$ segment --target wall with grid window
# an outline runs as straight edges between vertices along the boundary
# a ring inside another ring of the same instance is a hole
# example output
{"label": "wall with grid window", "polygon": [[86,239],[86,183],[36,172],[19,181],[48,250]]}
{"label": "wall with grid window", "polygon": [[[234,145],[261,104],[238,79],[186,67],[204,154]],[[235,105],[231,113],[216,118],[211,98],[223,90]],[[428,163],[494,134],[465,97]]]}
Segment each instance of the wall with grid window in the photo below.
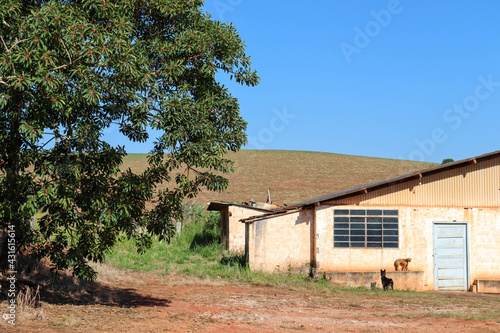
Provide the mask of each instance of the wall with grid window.
{"label": "wall with grid window", "polygon": [[[433,235],[435,222],[458,223],[467,223],[468,261],[468,276],[470,285],[477,279],[500,280],[500,208],[481,208],[409,206],[341,206],[319,205],[316,210],[306,209],[298,212],[272,217],[246,224],[246,255],[251,269],[269,272],[286,271],[306,273],[315,256],[318,273],[325,272],[377,272],[381,269],[385,269],[392,274],[394,270],[394,260],[402,258],[412,258],[408,270],[424,272],[423,290],[434,290],[434,240]],[[404,284],[404,287],[421,290],[421,286],[413,288]],[[398,286],[403,286],[400,280]],[[313,220],[316,225],[313,229]]]}
{"label": "wall with grid window", "polygon": [[467,222],[469,229],[469,269],[471,282],[480,278],[500,278],[500,213],[500,209],[488,208],[477,208],[471,209],[463,208],[390,206],[386,207],[338,206],[318,206],[316,214],[316,252],[317,267],[319,271],[347,272],[357,272],[376,271],[383,269],[394,271],[394,260],[401,258],[413,258],[409,266],[409,271],[424,271],[424,289],[430,290],[434,289],[433,232],[433,222]]}

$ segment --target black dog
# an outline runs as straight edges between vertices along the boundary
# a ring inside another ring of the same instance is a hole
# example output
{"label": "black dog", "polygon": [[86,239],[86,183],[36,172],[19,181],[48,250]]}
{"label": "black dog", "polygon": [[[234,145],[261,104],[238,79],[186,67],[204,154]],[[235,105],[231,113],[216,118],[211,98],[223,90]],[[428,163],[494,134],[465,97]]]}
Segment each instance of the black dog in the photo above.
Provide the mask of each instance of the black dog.
{"label": "black dog", "polygon": [[381,276],[381,280],[382,284],[384,290],[388,290],[389,288],[390,287],[393,291],[393,280],[389,278],[386,277],[386,270],[381,270],[380,272]]}

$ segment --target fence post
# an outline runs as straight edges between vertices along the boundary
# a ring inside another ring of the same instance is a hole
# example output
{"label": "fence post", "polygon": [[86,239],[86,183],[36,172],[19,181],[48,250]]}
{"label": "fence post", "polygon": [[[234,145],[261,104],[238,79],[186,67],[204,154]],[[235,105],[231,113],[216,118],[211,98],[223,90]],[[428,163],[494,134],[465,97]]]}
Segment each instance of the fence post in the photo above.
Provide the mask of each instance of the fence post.
{"label": "fence post", "polygon": [[182,222],[176,222],[176,236],[180,236],[182,228]]}

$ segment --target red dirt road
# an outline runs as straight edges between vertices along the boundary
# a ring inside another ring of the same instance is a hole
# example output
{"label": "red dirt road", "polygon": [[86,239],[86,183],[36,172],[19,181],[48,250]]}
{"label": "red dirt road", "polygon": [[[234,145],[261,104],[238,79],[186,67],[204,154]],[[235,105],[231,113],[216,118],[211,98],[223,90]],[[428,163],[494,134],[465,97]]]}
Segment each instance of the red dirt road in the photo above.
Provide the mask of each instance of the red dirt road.
{"label": "red dirt road", "polygon": [[436,318],[437,314],[471,313],[473,309],[467,308],[466,304],[490,303],[495,306],[500,304],[499,295],[461,294],[452,294],[449,298],[435,297],[427,295],[406,300],[404,295],[396,295],[344,292],[325,292],[268,287],[257,287],[244,284],[170,276],[162,277],[151,274],[126,273],[122,278],[101,282],[104,287],[89,291],[89,297],[98,297],[99,301],[94,303],[88,299],[80,304],[70,304],[54,299],[42,302],[42,307],[29,314],[19,314],[15,327],[2,322],[0,328],[2,332],[237,332],[399,332],[500,332],[500,319],[472,320],[449,318]]}

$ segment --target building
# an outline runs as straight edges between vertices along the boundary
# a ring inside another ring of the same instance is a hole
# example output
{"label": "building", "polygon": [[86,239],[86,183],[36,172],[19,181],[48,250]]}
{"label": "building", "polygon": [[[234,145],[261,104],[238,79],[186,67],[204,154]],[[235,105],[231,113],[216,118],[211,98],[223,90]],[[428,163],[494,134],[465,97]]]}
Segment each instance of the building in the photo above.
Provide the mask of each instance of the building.
{"label": "building", "polygon": [[[301,202],[266,213],[242,219],[245,225],[245,253],[251,269],[269,272],[289,270],[305,272],[311,270],[328,273],[335,279],[348,281],[354,277],[359,280],[358,285],[369,285],[370,281],[380,281],[379,269],[388,269],[388,277],[395,279],[395,287],[423,290],[468,290],[474,285],[478,290],[481,282],[489,281],[500,286],[500,151],[491,153],[372,183]],[[408,272],[395,272],[394,261],[400,258],[412,258]]]}
{"label": "building", "polygon": [[207,211],[220,211],[221,227],[221,242],[225,244],[226,249],[235,252],[243,252],[245,248],[245,226],[239,222],[242,219],[258,214],[269,212],[279,206],[269,205],[271,204],[257,203],[252,201],[248,204],[242,203],[220,202],[210,202]]}

